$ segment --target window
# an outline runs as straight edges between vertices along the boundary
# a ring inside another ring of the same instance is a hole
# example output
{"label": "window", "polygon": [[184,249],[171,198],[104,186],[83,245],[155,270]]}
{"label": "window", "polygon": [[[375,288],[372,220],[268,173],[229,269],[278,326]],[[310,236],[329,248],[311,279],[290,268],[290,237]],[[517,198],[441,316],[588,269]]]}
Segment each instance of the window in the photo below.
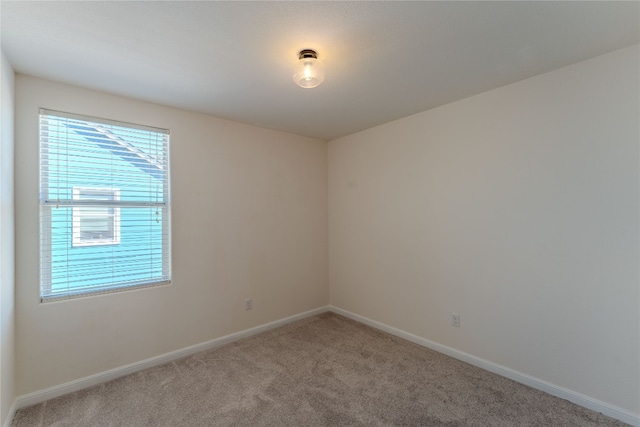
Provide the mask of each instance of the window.
{"label": "window", "polygon": [[49,301],[169,283],[171,279],[170,256],[169,147],[169,132],[166,130],[122,123],[41,109],[40,116],[40,237],[41,301]]}
{"label": "window", "polygon": [[[120,244],[120,208],[116,207],[94,206],[73,207],[73,246],[83,246],[116,244]],[[119,190],[115,189],[73,188],[73,200],[114,201],[119,201]]]}

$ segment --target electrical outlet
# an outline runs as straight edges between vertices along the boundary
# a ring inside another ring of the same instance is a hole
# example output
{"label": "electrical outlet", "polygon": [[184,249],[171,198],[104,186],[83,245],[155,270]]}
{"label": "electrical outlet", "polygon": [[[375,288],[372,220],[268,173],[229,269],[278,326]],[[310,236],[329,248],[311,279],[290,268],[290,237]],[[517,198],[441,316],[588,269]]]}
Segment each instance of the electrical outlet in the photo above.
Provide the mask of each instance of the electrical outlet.
{"label": "electrical outlet", "polygon": [[245,310],[251,310],[252,308],[252,299],[250,298],[246,299],[245,300]]}
{"label": "electrical outlet", "polygon": [[452,312],[451,315],[451,325],[455,327],[460,327],[460,315],[457,313]]}

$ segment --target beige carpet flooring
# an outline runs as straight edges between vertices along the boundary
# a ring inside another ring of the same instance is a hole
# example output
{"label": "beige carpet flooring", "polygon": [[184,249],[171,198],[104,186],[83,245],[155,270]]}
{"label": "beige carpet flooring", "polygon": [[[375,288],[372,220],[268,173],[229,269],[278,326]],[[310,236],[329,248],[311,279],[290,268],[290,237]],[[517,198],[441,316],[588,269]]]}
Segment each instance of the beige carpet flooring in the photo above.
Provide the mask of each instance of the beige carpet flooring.
{"label": "beige carpet flooring", "polygon": [[305,426],[620,426],[624,424],[594,412],[332,313],[325,313],[186,358],[19,410],[11,426]]}

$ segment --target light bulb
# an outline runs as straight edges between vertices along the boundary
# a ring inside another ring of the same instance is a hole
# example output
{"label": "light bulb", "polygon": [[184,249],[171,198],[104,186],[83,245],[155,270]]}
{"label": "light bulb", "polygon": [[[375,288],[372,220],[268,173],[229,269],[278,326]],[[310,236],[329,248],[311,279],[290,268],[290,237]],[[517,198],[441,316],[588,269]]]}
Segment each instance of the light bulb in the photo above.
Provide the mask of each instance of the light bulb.
{"label": "light bulb", "polygon": [[323,64],[317,57],[317,53],[310,49],[305,49],[300,51],[298,55],[299,59],[295,67],[295,70],[293,76],[293,81],[302,88],[312,88],[317,86],[323,82],[325,77]]}

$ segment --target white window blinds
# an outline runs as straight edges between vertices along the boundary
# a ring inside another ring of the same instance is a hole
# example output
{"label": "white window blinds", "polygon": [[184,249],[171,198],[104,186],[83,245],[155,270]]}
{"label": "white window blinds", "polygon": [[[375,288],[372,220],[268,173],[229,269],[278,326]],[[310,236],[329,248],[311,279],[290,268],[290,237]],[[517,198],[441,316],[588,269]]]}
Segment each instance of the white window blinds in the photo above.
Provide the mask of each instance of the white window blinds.
{"label": "white window blinds", "polygon": [[47,110],[40,110],[40,230],[41,300],[47,301],[167,283],[171,280],[170,255],[169,142],[169,132],[166,130],[122,123]]}

